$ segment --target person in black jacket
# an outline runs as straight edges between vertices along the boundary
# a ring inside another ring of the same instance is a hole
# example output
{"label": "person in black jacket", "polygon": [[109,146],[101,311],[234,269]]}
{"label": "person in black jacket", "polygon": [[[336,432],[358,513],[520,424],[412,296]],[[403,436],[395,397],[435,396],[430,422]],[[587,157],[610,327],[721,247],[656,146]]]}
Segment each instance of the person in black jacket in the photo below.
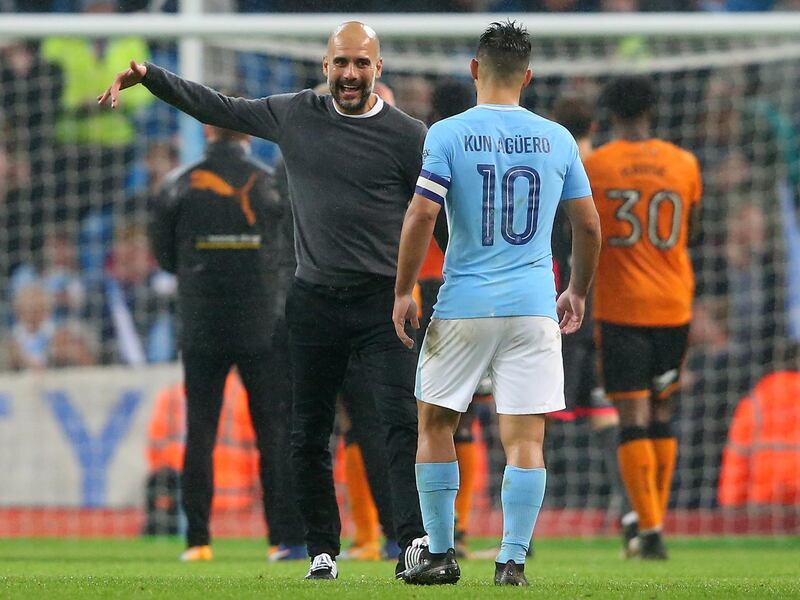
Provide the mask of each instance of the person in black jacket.
{"label": "person in black jacket", "polygon": [[248,394],[250,412],[261,458],[260,471],[270,542],[295,551],[288,556],[300,558],[305,557],[302,522],[292,492],[287,435],[290,393],[285,353],[279,350],[285,326],[280,322],[276,278],[279,262],[278,252],[284,210],[275,189],[272,171],[248,156],[249,136],[206,125],[207,151],[201,161],[171,173],[167,178],[152,213],[150,233],[154,254],[162,268],[177,275],[182,328],[180,339],[183,356],[187,403],[187,434],[182,483],[182,500],[188,523],[186,551],[182,560],[210,560],[208,521],[213,491],[212,457],[227,374],[235,365]]}

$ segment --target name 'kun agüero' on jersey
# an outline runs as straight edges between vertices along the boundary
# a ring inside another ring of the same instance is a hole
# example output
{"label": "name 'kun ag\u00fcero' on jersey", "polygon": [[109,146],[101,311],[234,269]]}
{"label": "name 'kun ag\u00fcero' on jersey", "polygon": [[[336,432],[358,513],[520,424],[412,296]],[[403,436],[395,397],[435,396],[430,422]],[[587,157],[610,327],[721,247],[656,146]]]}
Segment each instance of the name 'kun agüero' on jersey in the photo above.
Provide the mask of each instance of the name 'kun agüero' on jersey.
{"label": "name 'kun ag\u00fcero' on jersey", "polygon": [[506,154],[543,153],[549,153],[551,148],[549,139],[545,137],[517,135],[513,137],[495,137],[488,135],[467,135],[463,136],[464,152],[495,152]]}

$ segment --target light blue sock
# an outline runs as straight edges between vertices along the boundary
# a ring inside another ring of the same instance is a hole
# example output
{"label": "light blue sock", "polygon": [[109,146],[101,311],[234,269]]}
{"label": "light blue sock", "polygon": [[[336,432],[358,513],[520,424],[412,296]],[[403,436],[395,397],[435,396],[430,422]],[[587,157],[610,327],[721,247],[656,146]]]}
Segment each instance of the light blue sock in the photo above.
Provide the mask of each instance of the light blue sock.
{"label": "light blue sock", "polygon": [[422,463],[416,464],[416,478],[424,527],[429,537],[429,552],[434,553],[445,553],[449,548],[454,548],[455,500],[459,486],[459,478],[458,461],[446,463]]}
{"label": "light blue sock", "polygon": [[504,564],[509,560],[514,560],[517,565],[524,564],[528,548],[543,500],[546,484],[546,472],[545,468],[525,469],[508,465],[505,469],[502,487],[501,498],[503,513],[503,538],[496,562]]}

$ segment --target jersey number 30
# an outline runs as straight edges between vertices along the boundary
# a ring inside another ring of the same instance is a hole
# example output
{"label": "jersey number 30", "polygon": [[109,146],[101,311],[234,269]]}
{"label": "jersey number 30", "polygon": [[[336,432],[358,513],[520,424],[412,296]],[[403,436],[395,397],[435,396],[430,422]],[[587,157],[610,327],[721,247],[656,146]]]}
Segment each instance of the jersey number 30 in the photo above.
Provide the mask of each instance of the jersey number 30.
{"label": "jersey number 30", "polygon": [[[649,199],[647,213],[648,220],[647,227],[647,236],[652,245],[663,251],[671,249],[679,241],[682,212],[682,201],[680,196],[675,192],[663,190],[657,192]],[[611,237],[608,241],[610,246],[623,247],[629,247],[634,245],[641,239],[643,232],[642,224],[636,214],[632,213],[634,206],[641,200],[641,194],[638,190],[630,189],[611,189],[606,192],[606,197],[610,200],[623,200],[615,214],[616,218],[629,224],[632,232],[626,237]],[[673,208],[669,234],[663,238],[659,233],[659,208],[665,202],[672,204]]]}
{"label": "jersey number 30", "polygon": [[[536,233],[539,209],[540,187],[540,177],[537,171],[527,166],[518,166],[510,168],[503,176],[501,184],[502,202],[502,214],[501,233],[506,242],[512,245],[524,245],[531,241]],[[496,167],[492,164],[478,164],[477,169],[483,178],[482,211],[482,246],[494,246],[495,214],[495,199]],[[514,214],[515,184],[520,177],[527,181],[526,221],[524,230],[520,233],[514,232]]]}

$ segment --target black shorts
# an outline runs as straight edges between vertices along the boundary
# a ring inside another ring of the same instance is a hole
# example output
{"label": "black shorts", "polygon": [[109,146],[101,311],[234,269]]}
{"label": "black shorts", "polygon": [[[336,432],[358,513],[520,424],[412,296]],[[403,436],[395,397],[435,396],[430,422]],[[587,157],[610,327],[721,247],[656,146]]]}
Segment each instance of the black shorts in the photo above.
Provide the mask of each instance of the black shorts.
{"label": "black shorts", "polygon": [[615,411],[614,407],[606,397],[598,381],[597,370],[596,348],[591,336],[581,336],[571,335],[562,337],[562,351],[564,366],[564,387],[566,410],[552,416],[559,418],[571,419],[579,417],[610,413]]}
{"label": "black shorts", "polygon": [[666,398],[677,389],[680,377],[680,372],[688,347],[689,325],[673,327],[645,327],[627,326],[601,322],[597,326],[597,343],[601,352],[601,371],[603,383],[607,394],[613,400],[619,400],[653,396],[657,398]]}

